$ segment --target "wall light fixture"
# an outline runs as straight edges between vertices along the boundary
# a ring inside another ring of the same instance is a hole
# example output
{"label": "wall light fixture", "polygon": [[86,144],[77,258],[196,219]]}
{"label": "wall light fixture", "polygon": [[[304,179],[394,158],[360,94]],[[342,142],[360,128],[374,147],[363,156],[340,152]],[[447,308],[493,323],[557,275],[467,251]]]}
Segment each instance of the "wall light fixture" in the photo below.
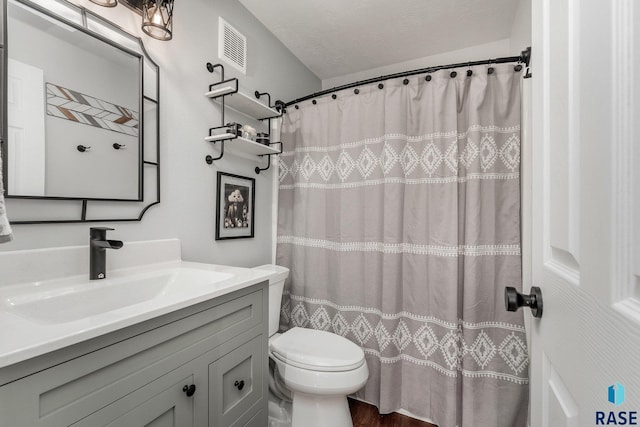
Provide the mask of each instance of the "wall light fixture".
{"label": "wall light fixture", "polygon": [[143,0],[142,9],[142,30],[148,35],[159,40],[166,41],[172,39],[173,13],[174,0]]}

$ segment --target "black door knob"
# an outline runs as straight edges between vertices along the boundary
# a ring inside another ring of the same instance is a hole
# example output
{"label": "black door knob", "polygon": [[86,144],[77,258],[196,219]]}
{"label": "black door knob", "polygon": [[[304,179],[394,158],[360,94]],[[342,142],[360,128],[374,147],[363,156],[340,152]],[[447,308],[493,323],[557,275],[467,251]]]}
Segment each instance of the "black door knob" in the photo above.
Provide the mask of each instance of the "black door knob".
{"label": "black door knob", "polygon": [[182,390],[189,397],[193,396],[196,390],[196,386],[193,384],[189,385],[185,385]]}
{"label": "black door knob", "polygon": [[541,289],[538,287],[531,287],[531,294],[529,295],[519,293],[514,287],[505,287],[505,306],[507,311],[515,312],[522,306],[531,307],[532,315],[537,318],[541,318],[543,311],[543,302]]}
{"label": "black door knob", "polygon": [[245,384],[244,380],[239,380],[241,381],[236,380],[234,383],[234,386],[238,388],[238,390],[242,390]]}

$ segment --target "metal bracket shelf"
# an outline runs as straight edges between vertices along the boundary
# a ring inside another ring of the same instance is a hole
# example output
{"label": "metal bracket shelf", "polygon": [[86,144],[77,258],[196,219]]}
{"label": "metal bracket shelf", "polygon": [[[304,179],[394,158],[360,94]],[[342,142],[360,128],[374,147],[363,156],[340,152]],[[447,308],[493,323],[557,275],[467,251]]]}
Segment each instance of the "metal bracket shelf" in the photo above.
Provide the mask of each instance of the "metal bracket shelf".
{"label": "metal bracket shelf", "polygon": [[[207,63],[207,68],[212,74],[216,68],[220,68],[221,80],[209,86],[209,91],[204,95],[221,103],[221,120],[222,126],[214,127],[209,129],[209,135],[203,139],[209,142],[221,144],[220,153],[216,158],[208,154],[205,158],[206,163],[210,165],[224,156],[225,142],[233,141],[227,148],[251,155],[268,157],[268,164],[266,168],[255,167],[256,175],[263,171],[269,169],[272,155],[278,155],[282,153],[282,142],[273,142],[266,145],[238,136],[240,125],[233,123],[225,124],[224,115],[225,105],[253,119],[261,121],[267,120],[269,132],[271,128],[271,120],[283,116],[278,100],[275,106],[270,106],[271,98],[269,93],[256,91],[254,93],[255,99],[238,91],[238,78],[224,79],[224,65]],[[257,101],[263,96],[267,96],[267,104]],[[273,145],[279,145],[279,148],[274,148]]]}
{"label": "metal bracket shelf", "polygon": [[[214,100],[217,100],[224,97],[227,107],[231,108],[251,118],[261,121],[279,117],[283,114],[270,106],[270,96],[267,92],[262,93],[255,91],[254,93],[255,99],[239,91],[237,77],[232,79],[220,81],[209,86],[209,91],[205,93],[205,96]],[[258,101],[265,94],[268,98],[268,104],[264,104]]]}

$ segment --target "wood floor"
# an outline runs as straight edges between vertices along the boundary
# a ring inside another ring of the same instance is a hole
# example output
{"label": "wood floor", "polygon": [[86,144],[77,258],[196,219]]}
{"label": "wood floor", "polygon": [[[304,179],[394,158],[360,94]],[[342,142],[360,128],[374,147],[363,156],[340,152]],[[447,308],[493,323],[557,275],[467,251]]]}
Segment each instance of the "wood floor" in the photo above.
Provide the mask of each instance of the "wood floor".
{"label": "wood floor", "polygon": [[438,426],[396,413],[380,415],[375,406],[351,399],[349,399],[349,405],[352,417],[354,427],[436,427]]}

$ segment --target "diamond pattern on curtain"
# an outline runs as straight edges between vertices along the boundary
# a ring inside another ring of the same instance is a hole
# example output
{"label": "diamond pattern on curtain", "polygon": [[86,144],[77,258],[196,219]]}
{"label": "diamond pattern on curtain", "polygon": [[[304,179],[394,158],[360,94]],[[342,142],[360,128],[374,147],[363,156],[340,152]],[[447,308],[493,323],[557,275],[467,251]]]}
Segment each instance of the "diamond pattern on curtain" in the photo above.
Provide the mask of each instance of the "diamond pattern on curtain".
{"label": "diamond pattern on curtain", "polygon": [[281,322],[283,330],[294,326],[326,330],[350,339],[364,348],[370,372],[368,384],[355,396],[377,405],[382,413],[403,409],[434,421],[441,427],[470,426],[518,427],[526,425],[528,397],[528,354],[522,313],[506,313],[503,304],[504,286],[521,287],[520,234],[520,74],[506,63],[489,76],[485,67],[477,67],[471,77],[450,78],[447,72],[436,73],[430,82],[416,75],[405,86],[400,79],[386,82],[382,90],[375,85],[361,87],[359,94],[341,91],[336,100],[326,97],[300,104],[299,110],[290,109],[283,119],[281,138],[285,148],[280,158],[277,263],[291,268],[283,300]]}

